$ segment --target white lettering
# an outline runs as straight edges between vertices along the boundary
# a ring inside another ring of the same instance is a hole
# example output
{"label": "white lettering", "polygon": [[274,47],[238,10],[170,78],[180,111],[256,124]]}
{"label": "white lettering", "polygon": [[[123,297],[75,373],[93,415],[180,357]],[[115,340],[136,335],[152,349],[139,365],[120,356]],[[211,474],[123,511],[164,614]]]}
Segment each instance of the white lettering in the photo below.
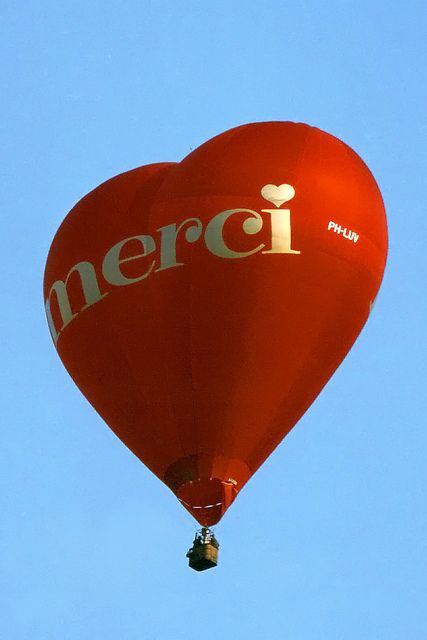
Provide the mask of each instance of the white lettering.
{"label": "white lettering", "polygon": [[205,242],[207,247],[211,253],[219,257],[224,258],[234,259],[247,257],[260,251],[265,245],[262,243],[252,250],[244,252],[235,251],[226,245],[223,236],[223,231],[224,225],[229,218],[234,215],[240,213],[248,213],[251,215],[243,221],[243,229],[246,234],[257,234],[261,229],[263,225],[263,220],[259,213],[249,209],[230,209],[217,214],[208,224],[205,231]]}
{"label": "white lettering", "polygon": [[340,225],[332,221],[329,221],[327,229],[336,233],[343,236],[346,239],[357,243],[360,235],[344,226],[344,228]]}
{"label": "white lettering", "polygon": [[[105,297],[107,293],[101,294],[98,283],[95,270],[92,264],[86,260],[78,263],[71,268],[64,281],[59,280],[55,281],[50,290],[47,298],[45,304],[47,319],[51,334],[55,344],[57,343],[60,334],[65,327],[83,310]],[[79,275],[86,304],[73,314],[68,294],[67,287],[70,277],[76,271]],[[52,316],[51,309],[51,295],[55,292],[61,318],[63,323],[59,330],[56,329]]]}
{"label": "white lettering", "polygon": [[[154,267],[155,263],[154,260],[148,269],[140,276],[132,278],[126,277],[122,272],[120,265],[126,263],[142,258],[154,252],[155,248],[155,242],[151,235],[141,235],[124,239],[115,245],[108,251],[103,260],[102,269],[103,274],[106,281],[116,286],[122,286],[138,282],[148,277]],[[143,252],[126,258],[119,258],[124,246],[131,241],[137,241],[143,246]]]}
{"label": "white lettering", "polygon": [[185,237],[187,241],[192,243],[197,241],[201,236],[203,228],[202,222],[197,218],[188,218],[181,223],[178,227],[174,224],[168,225],[160,228],[161,237],[160,252],[160,267],[155,271],[157,272],[174,267],[183,266],[184,262],[177,262],[176,249],[176,244],[177,238],[180,232],[188,223],[192,223],[187,228],[185,232]]}
{"label": "white lettering", "polygon": [[291,234],[290,211],[289,209],[285,209],[281,210],[277,209],[263,209],[262,212],[269,213],[271,217],[272,243],[271,249],[263,252],[263,254],[279,253],[288,254],[299,254],[302,252],[291,249]]}
{"label": "white lettering", "polygon": [[[247,214],[240,224],[245,235],[256,235],[263,229],[263,217],[256,211],[244,208],[231,209],[218,213],[206,225],[204,239],[207,248],[212,254],[221,258],[232,259],[246,258],[260,252],[264,254],[300,254],[299,250],[291,249],[291,222],[289,209],[281,210],[277,209],[263,209],[262,212],[270,215],[271,229],[271,248],[264,250],[266,244],[260,243],[248,251],[238,251],[227,244],[224,237],[224,227],[229,219],[236,215],[242,218],[242,214]],[[104,298],[108,293],[101,293],[93,263],[86,261],[82,261],[73,266],[64,280],[56,280],[50,289],[45,305],[48,323],[55,345],[63,330],[80,312]],[[157,249],[155,239],[150,235],[136,235],[122,240],[109,249],[105,255],[102,264],[102,273],[106,282],[114,286],[124,286],[145,280],[153,271],[156,264],[155,260],[148,262],[138,275],[131,277],[123,273],[123,265],[147,257]],[[159,272],[185,264],[177,259],[177,240],[183,230],[187,242],[193,243],[201,238],[203,230],[202,221],[198,218],[188,218],[178,225],[174,224],[166,225],[158,229],[160,235],[159,252],[159,266],[154,272]],[[75,271],[79,276],[85,303],[81,308],[73,310],[67,289],[70,278]],[[62,326],[58,328],[52,315],[51,302],[53,292],[55,294]],[[126,254],[124,250],[129,243],[138,244],[143,248],[140,252],[129,255],[131,246]],[[342,228],[331,220],[328,225],[328,229],[341,234]],[[352,231],[346,238],[357,242],[359,236]]]}

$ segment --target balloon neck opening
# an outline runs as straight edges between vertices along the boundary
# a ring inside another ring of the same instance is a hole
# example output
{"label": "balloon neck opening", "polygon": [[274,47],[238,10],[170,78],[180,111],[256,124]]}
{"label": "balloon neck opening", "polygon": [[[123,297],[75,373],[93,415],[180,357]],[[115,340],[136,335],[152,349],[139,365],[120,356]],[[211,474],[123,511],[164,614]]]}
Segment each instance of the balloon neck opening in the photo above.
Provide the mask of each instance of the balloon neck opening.
{"label": "balloon neck opening", "polygon": [[183,505],[200,524],[205,527],[209,527],[219,522],[222,517],[237,495],[238,491],[231,483],[224,482],[217,478],[202,478],[182,485],[176,492],[177,497]]}
{"label": "balloon neck opening", "polygon": [[226,458],[221,456],[210,456],[205,454],[186,456],[170,466],[165,475],[165,482],[175,494],[183,505],[203,527],[210,527],[219,521],[232,503],[240,490],[252,474],[246,464],[240,461]]}

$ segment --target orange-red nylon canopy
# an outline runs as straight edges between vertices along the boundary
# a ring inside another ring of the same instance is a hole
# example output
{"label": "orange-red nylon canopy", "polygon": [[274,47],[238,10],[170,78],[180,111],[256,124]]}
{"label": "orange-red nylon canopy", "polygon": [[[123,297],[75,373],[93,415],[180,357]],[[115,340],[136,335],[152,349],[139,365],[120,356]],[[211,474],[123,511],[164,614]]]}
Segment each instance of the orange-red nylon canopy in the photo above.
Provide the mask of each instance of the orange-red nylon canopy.
{"label": "orange-red nylon canopy", "polygon": [[144,166],[110,179],[83,198],[67,216],[53,240],[46,266],[44,289],[49,326],[60,357],[79,388],[118,437],[177,495],[181,502],[202,525],[209,526],[219,521],[245,483],[306,411],[345,356],[366,321],[382,279],[387,250],[386,218],[380,192],[366,165],[349,147],[329,134],[303,124],[272,122],[240,126],[211,139],[180,162]]}

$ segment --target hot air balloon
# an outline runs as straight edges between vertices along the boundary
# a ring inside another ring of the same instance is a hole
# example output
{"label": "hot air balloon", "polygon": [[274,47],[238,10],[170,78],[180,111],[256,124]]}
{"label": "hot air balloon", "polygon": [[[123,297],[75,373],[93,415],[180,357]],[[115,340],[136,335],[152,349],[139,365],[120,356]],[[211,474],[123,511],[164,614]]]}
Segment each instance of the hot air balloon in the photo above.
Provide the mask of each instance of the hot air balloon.
{"label": "hot air balloon", "polygon": [[245,484],[303,415],[347,354],[366,321],[382,280],[387,254],[386,218],[380,191],[369,169],[354,151],[334,136],[302,123],[266,122],[245,125],[226,131],[203,144],[178,163],[163,163],[139,167],[106,181],[80,200],[63,221],[52,243],[46,264],[44,293],[48,323],[59,357],[81,391],[122,442],[166,485],[203,528],[189,553],[190,565],[199,570],[216,565],[218,545],[209,528],[217,524]]}

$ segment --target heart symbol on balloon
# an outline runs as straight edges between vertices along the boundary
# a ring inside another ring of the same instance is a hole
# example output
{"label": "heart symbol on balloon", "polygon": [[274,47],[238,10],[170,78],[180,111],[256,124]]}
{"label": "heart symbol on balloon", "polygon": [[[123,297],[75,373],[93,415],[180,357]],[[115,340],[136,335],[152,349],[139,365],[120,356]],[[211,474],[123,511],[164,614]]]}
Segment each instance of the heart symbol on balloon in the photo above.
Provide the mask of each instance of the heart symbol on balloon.
{"label": "heart symbol on balloon", "polygon": [[261,192],[262,197],[272,203],[278,208],[284,203],[292,199],[295,195],[295,190],[292,185],[286,184],[282,184],[278,186],[272,184],[268,184],[262,187]]}

